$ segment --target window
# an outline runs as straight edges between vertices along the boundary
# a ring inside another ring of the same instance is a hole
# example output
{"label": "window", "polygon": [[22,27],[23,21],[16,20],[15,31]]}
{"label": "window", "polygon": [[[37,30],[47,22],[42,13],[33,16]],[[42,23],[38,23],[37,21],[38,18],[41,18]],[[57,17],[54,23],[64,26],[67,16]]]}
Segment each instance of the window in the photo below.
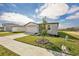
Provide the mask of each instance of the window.
{"label": "window", "polygon": [[48,25],[48,30],[50,30],[50,25]]}

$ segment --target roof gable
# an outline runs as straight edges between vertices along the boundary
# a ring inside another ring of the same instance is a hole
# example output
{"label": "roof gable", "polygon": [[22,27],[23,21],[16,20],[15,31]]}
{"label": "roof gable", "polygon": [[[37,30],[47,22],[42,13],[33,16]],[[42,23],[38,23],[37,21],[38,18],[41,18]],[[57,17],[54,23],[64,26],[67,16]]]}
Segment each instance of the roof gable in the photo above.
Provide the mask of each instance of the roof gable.
{"label": "roof gable", "polygon": [[25,26],[29,24],[34,24],[38,25],[38,24],[34,22],[30,22],[24,25]]}

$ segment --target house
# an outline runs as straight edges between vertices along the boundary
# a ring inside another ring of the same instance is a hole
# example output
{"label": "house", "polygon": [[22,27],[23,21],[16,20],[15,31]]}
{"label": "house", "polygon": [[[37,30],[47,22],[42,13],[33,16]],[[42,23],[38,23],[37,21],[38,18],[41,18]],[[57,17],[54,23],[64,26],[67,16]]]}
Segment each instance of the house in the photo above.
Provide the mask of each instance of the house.
{"label": "house", "polygon": [[0,31],[4,31],[4,27],[0,27]]}
{"label": "house", "polygon": [[47,23],[47,33],[51,35],[58,35],[58,29],[59,23],[57,22],[53,22],[55,23]]}
{"label": "house", "polygon": [[0,24],[0,31],[3,31],[4,29],[5,28],[1,25],[3,24]]}
{"label": "house", "polygon": [[24,25],[25,29],[25,32],[28,33],[32,34],[39,33],[39,24],[32,22],[30,22]]}
{"label": "house", "polygon": [[[8,23],[7,23],[3,25],[4,27],[4,31],[17,32],[22,31],[29,34],[34,34],[39,33],[40,29],[40,25],[39,27],[40,24],[34,22],[30,22],[22,26],[16,24]],[[48,25],[47,33],[53,35],[57,35],[58,33],[58,27],[59,23],[55,22],[53,23],[47,23]]]}
{"label": "house", "polygon": [[13,32],[23,32],[24,30],[24,26],[16,25],[18,24],[9,23],[5,23],[4,25],[3,23],[4,31]]}
{"label": "house", "polygon": [[[40,29],[40,26],[38,25],[41,25],[33,22],[30,22],[24,25],[25,29],[25,32],[28,33],[32,34],[39,33]],[[48,34],[55,35],[59,34],[58,33],[58,27],[59,23],[57,22],[55,23],[48,23],[48,31],[47,29]]]}

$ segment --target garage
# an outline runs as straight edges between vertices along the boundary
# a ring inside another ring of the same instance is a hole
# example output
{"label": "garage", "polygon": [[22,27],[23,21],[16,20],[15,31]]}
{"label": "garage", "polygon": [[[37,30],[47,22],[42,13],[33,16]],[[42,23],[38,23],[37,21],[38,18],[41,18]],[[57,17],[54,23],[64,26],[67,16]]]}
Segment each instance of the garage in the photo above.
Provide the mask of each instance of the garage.
{"label": "garage", "polygon": [[35,23],[31,22],[25,25],[26,30],[25,28],[25,31],[26,33],[30,34],[34,34],[39,32],[39,25]]}

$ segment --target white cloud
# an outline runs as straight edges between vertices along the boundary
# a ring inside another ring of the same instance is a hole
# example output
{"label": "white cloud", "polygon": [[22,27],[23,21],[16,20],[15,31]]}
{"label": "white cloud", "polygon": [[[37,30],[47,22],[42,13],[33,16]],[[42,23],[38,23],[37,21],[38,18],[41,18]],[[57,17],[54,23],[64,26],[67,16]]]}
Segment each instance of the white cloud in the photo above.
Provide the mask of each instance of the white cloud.
{"label": "white cloud", "polygon": [[68,14],[73,13],[77,11],[79,11],[79,7],[74,5],[73,5],[68,12]]}
{"label": "white cloud", "polygon": [[70,20],[75,19],[79,19],[79,12],[77,13],[67,17],[66,19],[72,19]]}
{"label": "white cloud", "polygon": [[10,13],[3,13],[0,17],[1,20],[7,21],[15,23],[22,25],[23,25],[29,22],[33,21],[33,20],[24,15],[17,13],[12,13],[8,12]]}
{"label": "white cloud", "polygon": [[14,7],[17,7],[16,4],[12,3],[10,4]]}
{"label": "white cloud", "polygon": [[41,12],[42,10],[48,6],[48,4],[44,4],[44,5],[34,11],[37,13]]}
{"label": "white cloud", "polygon": [[52,3],[54,4],[51,3],[49,4],[47,4],[41,7],[39,10],[41,10],[39,14],[39,16],[47,16],[48,18],[57,19],[58,17],[67,13],[68,9],[69,8],[67,4],[58,4],[54,3],[56,4]]}

